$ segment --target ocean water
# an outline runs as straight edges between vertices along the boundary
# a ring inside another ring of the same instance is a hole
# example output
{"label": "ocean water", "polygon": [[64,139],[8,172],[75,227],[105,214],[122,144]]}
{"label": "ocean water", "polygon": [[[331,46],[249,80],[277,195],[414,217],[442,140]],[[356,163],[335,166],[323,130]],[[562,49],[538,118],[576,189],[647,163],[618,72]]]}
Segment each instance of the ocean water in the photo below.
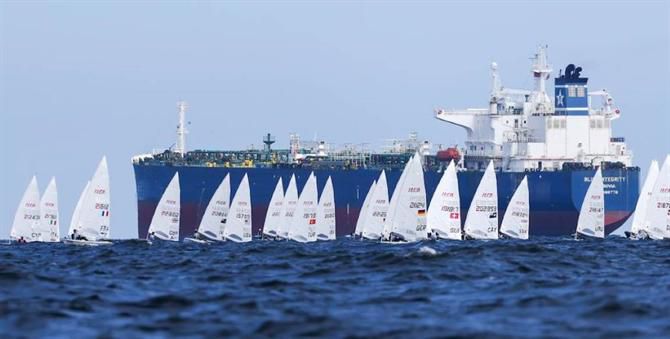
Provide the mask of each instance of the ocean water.
{"label": "ocean water", "polygon": [[55,244],[34,244],[19,246],[0,246],[0,332],[3,337],[96,337],[229,336],[262,337],[266,336],[353,337],[371,336],[410,337],[478,336],[485,337],[658,337],[670,335],[670,241],[630,241],[620,238],[609,238],[603,241],[577,241],[555,237],[524,241],[427,242],[415,244],[394,245],[346,239],[325,243],[301,244],[286,242],[255,241],[249,244],[196,245],[192,244],[146,244],[134,241],[120,241],[109,247],[88,248]]}

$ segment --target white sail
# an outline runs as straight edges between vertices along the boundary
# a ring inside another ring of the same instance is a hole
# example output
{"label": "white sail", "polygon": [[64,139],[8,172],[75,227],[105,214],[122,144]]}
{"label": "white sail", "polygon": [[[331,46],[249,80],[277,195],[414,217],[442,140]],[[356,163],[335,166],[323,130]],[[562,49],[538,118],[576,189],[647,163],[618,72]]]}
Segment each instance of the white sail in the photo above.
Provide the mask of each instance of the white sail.
{"label": "white sail", "polygon": [[90,181],[87,181],[85,186],[80,195],[71,218],[69,229],[67,235],[69,238],[73,234],[74,230],[80,231],[79,229],[80,221],[79,223],[81,212],[81,207],[88,193],[90,185]]}
{"label": "white sail", "polygon": [[316,236],[318,240],[336,240],[336,214],[334,196],[334,192],[331,177],[329,176],[327,180],[318,203],[317,212]]}
{"label": "white sail", "polygon": [[277,235],[277,231],[282,220],[282,208],[284,199],[283,182],[280,176],[270,201],[266,215],[263,227],[263,234],[273,237]]}
{"label": "white sail", "polygon": [[316,217],[318,196],[316,178],[313,173],[311,173],[299,197],[292,221],[289,228],[288,237],[290,239],[299,242],[309,242],[316,241],[316,225],[317,221]]}
{"label": "white sail", "polygon": [[393,230],[392,228],[393,220],[395,216],[395,212],[397,209],[398,201],[400,194],[399,188],[403,186],[408,169],[412,163],[414,157],[413,155],[405,165],[402,172],[400,177],[397,182],[392,195],[391,195],[386,218],[382,230],[382,238],[388,238],[390,234]]}
{"label": "white sail", "polygon": [[370,202],[376,185],[376,181],[373,181],[368,191],[361,207],[355,228],[354,235],[361,236],[363,232],[366,217],[368,213]]}
{"label": "white sail", "polygon": [[498,214],[497,183],[493,161],[490,161],[475,193],[468,211],[464,227],[465,233],[470,237],[476,239],[498,239]]}
{"label": "white sail", "polygon": [[447,168],[441,178],[431,200],[427,214],[427,225],[428,229],[436,233],[439,238],[443,238],[455,240],[462,240],[460,204],[460,198],[456,168],[453,160]]}
{"label": "white sail", "polygon": [[41,214],[40,221],[41,223],[40,232],[42,236],[42,241],[49,242],[58,242],[60,238],[59,225],[60,227],[59,217],[57,188],[55,178],[52,178],[42,196],[40,203]]}
{"label": "white sail", "polygon": [[387,181],[385,171],[383,171],[377,181],[370,201],[370,205],[367,210],[367,214],[364,219],[363,232],[362,236],[367,239],[376,240],[381,238],[389,209],[389,202]]}
{"label": "white sail", "polygon": [[401,185],[394,191],[398,193],[397,204],[394,210],[388,211],[393,214],[391,225],[392,232],[402,237],[404,241],[412,242],[427,239],[426,220],[426,199],[424,177],[420,156],[417,153],[411,160],[404,179]]}
{"label": "white sail", "polygon": [[592,179],[583,201],[578,219],[577,228],[577,232],[581,234],[593,237],[601,238],[605,238],[604,219],[605,206],[604,203],[604,190],[601,167],[598,167],[595,174]]}
{"label": "white sail", "polygon": [[517,188],[510,201],[505,212],[500,228],[500,232],[512,238],[527,240],[529,236],[529,216],[530,212],[529,203],[529,190],[526,176],[525,175],[522,181]]}
{"label": "white sail", "polygon": [[652,239],[657,239],[670,238],[670,155],[668,155],[665,160],[660,170],[656,181],[647,207],[646,220],[646,229]]}
{"label": "white sail", "polygon": [[197,232],[203,236],[212,240],[220,241],[224,239],[223,232],[225,223],[229,212],[230,194],[230,178],[228,173],[221,182],[217,189],[210,200],[203,216]]}
{"label": "white sail", "polygon": [[23,195],[21,200],[17,208],[10,234],[10,238],[14,240],[22,239],[28,242],[41,240],[41,234],[39,233],[40,223],[40,199],[36,177],[33,176]]}
{"label": "white sail", "polygon": [[162,240],[175,241],[179,241],[180,211],[180,193],[179,174],[177,171],[171,180],[160,199],[155,211],[148,231],[149,235]]}
{"label": "white sail", "polygon": [[653,160],[650,165],[649,169],[637,202],[631,226],[630,232],[637,235],[641,231],[649,232],[646,228],[646,215],[651,195],[659,173],[659,166],[657,161]]}
{"label": "white sail", "polygon": [[88,191],[81,205],[78,228],[78,232],[88,240],[93,240],[108,239],[110,230],[109,226],[110,216],[109,218],[110,208],[110,190],[108,169],[106,157],[103,157],[98,166],[89,186]]}
{"label": "white sail", "polygon": [[247,174],[245,174],[232,200],[230,207],[230,212],[225,223],[224,232],[224,237],[228,240],[236,242],[248,242],[252,240],[252,222],[250,190],[248,178]]}
{"label": "white sail", "polygon": [[290,227],[293,222],[294,215],[298,202],[298,195],[297,186],[296,182],[295,175],[292,175],[285,193],[284,199],[282,207],[281,217],[281,221],[278,226],[277,231],[277,236],[282,238],[287,239]]}

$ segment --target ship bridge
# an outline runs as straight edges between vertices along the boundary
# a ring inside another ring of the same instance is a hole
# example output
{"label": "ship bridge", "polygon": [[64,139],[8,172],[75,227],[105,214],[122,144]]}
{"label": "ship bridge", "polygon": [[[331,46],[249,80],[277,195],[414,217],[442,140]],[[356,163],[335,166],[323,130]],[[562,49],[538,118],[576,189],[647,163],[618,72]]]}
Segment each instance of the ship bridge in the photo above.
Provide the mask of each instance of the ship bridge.
{"label": "ship bridge", "polygon": [[[507,171],[558,170],[566,163],[580,163],[585,166],[597,165],[601,162],[621,163],[626,166],[631,166],[632,153],[627,149],[624,138],[612,136],[611,123],[620,117],[620,110],[615,107],[613,97],[605,90],[589,91],[587,78],[581,76],[582,68],[571,64],[555,78],[552,98],[547,94],[546,83],[553,71],[547,61],[546,46],[542,46],[534,56],[531,71],[535,85],[532,90],[506,88],[501,85],[497,64],[492,62],[492,87],[488,107],[457,110],[438,109],[435,113],[435,118],[464,128],[467,134],[461,166],[470,169],[484,169],[489,161],[493,160],[497,168]],[[602,104],[598,107],[591,106],[598,98]]]}

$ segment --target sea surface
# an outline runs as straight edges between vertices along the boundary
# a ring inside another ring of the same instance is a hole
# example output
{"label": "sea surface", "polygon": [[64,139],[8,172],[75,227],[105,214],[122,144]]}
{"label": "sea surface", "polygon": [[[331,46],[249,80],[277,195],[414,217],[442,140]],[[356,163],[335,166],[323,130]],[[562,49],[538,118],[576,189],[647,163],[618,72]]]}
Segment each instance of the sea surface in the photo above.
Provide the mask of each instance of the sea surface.
{"label": "sea surface", "polygon": [[397,245],[346,239],[326,243],[300,244],[289,242],[256,241],[246,244],[201,245],[177,243],[148,244],[135,241],[118,241],[113,246],[92,248],[54,244],[0,245],[0,337],[115,337],[124,338],[177,336],[310,337],[443,337],[448,336],[503,337],[666,337],[670,335],[670,241],[630,241],[612,236],[603,241],[576,241],[566,238],[541,238],[528,241],[447,241]]}

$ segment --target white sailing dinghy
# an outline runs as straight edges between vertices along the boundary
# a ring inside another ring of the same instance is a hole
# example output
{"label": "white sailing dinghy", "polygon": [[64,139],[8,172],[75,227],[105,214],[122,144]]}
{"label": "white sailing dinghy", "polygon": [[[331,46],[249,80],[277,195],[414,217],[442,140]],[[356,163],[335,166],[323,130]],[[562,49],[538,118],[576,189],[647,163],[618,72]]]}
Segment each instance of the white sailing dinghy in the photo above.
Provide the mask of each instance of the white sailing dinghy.
{"label": "white sailing dinghy", "polygon": [[659,171],[659,166],[657,161],[653,160],[650,165],[649,169],[637,202],[630,230],[631,231],[625,232],[626,237],[633,239],[641,239],[648,238],[648,233],[646,220],[646,216],[648,207],[655,183],[658,177]]}
{"label": "white sailing dinghy", "polygon": [[381,240],[389,208],[389,202],[387,181],[384,169],[381,174],[375,185],[369,204],[369,206],[364,217],[362,233],[362,238],[372,240]]}
{"label": "white sailing dinghy", "polygon": [[504,215],[502,221],[500,228],[500,233],[510,238],[528,240],[529,236],[529,216],[530,212],[529,203],[529,191],[526,175],[523,179],[512,196]]}
{"label": "white sailing dinghy", "polygon": [[391,235],[389,240],[393,242],[414,242],[427,239],[426,220],[426,199],[424,177],[420,156],[417,154],[411,159],[409,167],[406,168],[407,172],[401,184],[394,190],[394,195],[398,194],[397,203],[394,209],[388,212],[392,214],[391,225]]}
{"label": "white sailing dinghy", "polygon": [[201,221],[197,230],[193,237],[184,238],[184,242],[204,243],[220,241],[224,241],[224,226],[229,212],[230,186],[230,178],[227,173],[214,193],[207,206]]}
{"label": "white sailing dinghy", "polygon": [[81,207],[87,194],[88,194],[88,190],[90,186],[90,179],[86,184],[80,195],[74,210],[70,221],[70,225],[67,233],[68,237],[73,238],[74,231],[78,229],[79,222],[81,211]]}
{"label": "white sailing dinghy", "polygon": [[10,234],[10,240],[19,243],[27,243],[41,240],[41,234],[39,234],[40,222],[40,199],[36,177],[33,176],[24,193],[16,211]]}
{"label": "white sailing dinghy", "polygon": [[271,238],[276,238],[278,229],[282,221],[282,208],[284,200],[283,182],[281,177],[279,177],[274,191],[271,198],[266,215],[263,227],[263,236]]}
{"label": "white sailing dinghy", "polygon": [[668,155],[665,160],[661,168],[654,186],[647,209],[646,216],[646,225],[645,229],[648,230],[649,237],[655,240],[660,240],[670,238],[670,155]]}
{"label": "white sailing dinghy", "polygon": [[336,215],[333,186],[331,177],[329,176],[327,180],[318,203],[317,210],[317,215],[316,234],[317,240],[327,241],[328,240],[336,240]]}
{"label": "white sailing dinghy", "polygon": [[480,240],[491,240],[498,239],[498,210],[497,183],[493,161],[490,161],[475,193],[468,211],[464,227],[465,237]]}
{"label": "white sailing dinghy", "polygon": [[398,201],[400,195],[400,191],[399,189],[403,184],[409,168],[411,166],[414,156],[412,156],[409,161],[405,164],[404,168],[391,196],[387,212],[387,217],[384,222],[382,230],[381,239],[384,241],[389,240],[391,235],[392,229],[393,220],[395,215],[395,210],[397,209]]}
{"label": "white sailing dinghy", "polygon": [[87,186],[79,208],[75,208],[72,221],[74,224],[68,238],[64,238],[63,242],[68,244],[94,246],[114,244],[109,240],[110,224],[110,192],[109,175],[106,157],[103,157],[98,166],[90,182]]}
{"label": "white sailing dinghy", "polygon": [[232,200],[230,207],[230,212],[224,226],[224,236],[226,240],[228,240],[239,243],[252,241],[252,214],[251,207],[250,188],[247,174],[245,174]]}
{"label": "white sailing dinghy", "polygon": [[604,198],[604,188],[601,169],[599,166],[587,190],[584,200],[582,204],[578,219],[575,239],[577,239],[580,234],[590,237],[597,238],[605,238],[605,230],[604,225],[605,221],[604,216],[605,209]]}
{"label": "white sailing dinghy", "polygon": [[41,223],[40,232],[42,236],[42,241],[47,242],[59,242],[60,240],[58,203],[57,188],[55,179],[53,176],[42,196],[40,203],[41,214],[40,221]]}
{"label": "white sailing dinghy", "polygon": [[289,230],[293,221],[298,202],[298,194],[296,180],[295,175],[292,176],[287,187],[283,202],[281,216],[282,214],[281,221],[278,226],[276,235],[277,239],[289,239]]}
{"label": "white sailing dinghy", "polygon": [[355,228],[354,233],[354,237],[362,237],[363,230],[366,217],[368,213],[369,208],[372,197],[376,185],[376,181],[373,181],[368,191],[361,207]]}
{"label": "white sailing dinghy", "polygon": [[318,196],[316,178],[312,171],[299,197],[292,221],[289,228],[288,239],[303,243],[316,241],[316,232]]}
{"label": "white sailing dinghy", "polygon": [[427,214],[427,224],[428,230],[435,234],[438,239],[442,239],[461,240],[462,238],[459,188],[456,169],[453,159],[443,174],[434,193],[429,206]]}
{"label": "white sailing dinghy", "polygon": [[157,206],[148,231],[148,240],[179,241],[180,211],[180,196],[179,173],[177,172],[173,177],[164,192]]}

